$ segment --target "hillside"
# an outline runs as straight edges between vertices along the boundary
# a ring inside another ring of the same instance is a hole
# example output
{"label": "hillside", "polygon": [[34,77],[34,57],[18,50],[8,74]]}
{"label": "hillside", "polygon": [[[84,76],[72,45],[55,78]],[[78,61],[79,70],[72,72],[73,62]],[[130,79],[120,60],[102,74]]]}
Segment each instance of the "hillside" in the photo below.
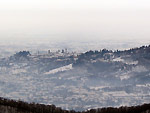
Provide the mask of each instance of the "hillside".
{"label": "hillside", "polygon": [[88,51],[84,53],[66,52],[62,52],[58,51],[45,54],[37,54],[39,55],[32,54],[28,51],[20,51],[9,57],[0,59],[0,91],[1,97],[18,100],[19,99],[23,100],[30,103],[31,102],[47,104],[54,104],[64,109],[73,109],[77,111],[81,111],[93,108],[106,107],[112,106],[110,107],[130,106],[141,105],[145,103],[149,103],[150,97],[150,46],[144,46],[140,47],[122,51],[117,50],[115,51],[105,49],[94,51]]}

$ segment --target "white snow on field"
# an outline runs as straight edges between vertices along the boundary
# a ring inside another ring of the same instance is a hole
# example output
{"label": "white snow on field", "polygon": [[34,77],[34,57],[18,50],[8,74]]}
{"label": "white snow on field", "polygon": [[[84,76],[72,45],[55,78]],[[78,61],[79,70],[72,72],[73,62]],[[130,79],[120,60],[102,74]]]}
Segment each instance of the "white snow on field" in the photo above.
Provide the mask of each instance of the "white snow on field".
{"label": "white snow on field", "polygon": [[113,61],[120,62],[124,62],[122,63],[129,64],[129,65],[136,64],[134,65],[138,64],[138,61],[125,60],[120,57],[113,59]]}
{"label": "white snow on field", "polygon": [[137,72],[142,72],[149,71],[143,66],[137,66],[133,68],[132,67],[132,71]]}
{"label": "white snow on field", "polygon": [[120,77],[121,80],[126,80],[130,78],[132,76],[128,74],[125,74],[121,76]]}
{"label": "white snow on field", "polygon": [[115,97],[116,96],[117,97],[121,96],[121,97],[125,96],[129,96],[129,94],[128,94],[124,91],[117,91],[111,92],[112,91],[108,92],[105,94],[111,95]]}
{"label": "white snow on field", "polygon": [[58,68],[51,70],[50,71],[45,73],[46,74],[54,74],[60,72],[67,71],[73,69],[72,66],[72,64],[71,64]]}
{"label": "white snow on field", "polygon": [[92,90],[99,90],[107,87],[109,86],[100,86],[96,87],[88,87]]}
{"label": "white snow on field", "polygon": [[28,72],[24,69],[15,69],[10,72],[13,74],[25,73]]}
{"label": "white snow on field", "polygon": [[113,59],[113,61],[123,62],[125,60],[120,57],[117,58]]}
{"label": "white snow on field", "polygon": [[125,61],[125,63],[130,65],[135,64],[135,65],[138,64],[138,61]]}

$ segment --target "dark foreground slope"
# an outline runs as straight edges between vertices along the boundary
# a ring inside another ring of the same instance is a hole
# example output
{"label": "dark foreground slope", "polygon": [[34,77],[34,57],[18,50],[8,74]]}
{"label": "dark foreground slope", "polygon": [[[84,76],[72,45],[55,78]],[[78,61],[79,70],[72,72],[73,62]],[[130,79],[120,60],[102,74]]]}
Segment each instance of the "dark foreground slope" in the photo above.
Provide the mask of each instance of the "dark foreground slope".
{"label": "dark foreground slope", "polygon": [[81,112],[77,112],[72,110],[68,111],[69,110],[63,110],[60,108],[54,106],[56,105],[47,105],[31,103],[21,102],[23,101],[17,101],[1,98],[0,99],[0,113],[150,113],[150,104],[146,104],[138,106],[126,107],[114,108],[108,107],[110,108],[105,108],[93,109],[86,111]]}

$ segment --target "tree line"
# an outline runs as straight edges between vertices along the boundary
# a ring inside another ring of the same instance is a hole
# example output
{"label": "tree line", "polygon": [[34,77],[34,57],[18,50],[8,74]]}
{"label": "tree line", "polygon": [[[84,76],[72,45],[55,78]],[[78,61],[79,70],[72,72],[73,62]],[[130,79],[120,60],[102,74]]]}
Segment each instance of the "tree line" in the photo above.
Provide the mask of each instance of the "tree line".
{"label": "tree line", "polygon": [[20,101],[10,100],[12,99],[7,99],[0,97],[0,113],[150,113],[150,104],[145,104],[137,106],[125,107],[127,106],[116,108],[110,107],[106,108],[102,108],[94,109],[89,110],[80,112],[78,111],[79,112],[72,110],[64,110],[59,107],[57,107],[54,105],[47,105],[35,103],[29,103],[25,102],[18,100]]}

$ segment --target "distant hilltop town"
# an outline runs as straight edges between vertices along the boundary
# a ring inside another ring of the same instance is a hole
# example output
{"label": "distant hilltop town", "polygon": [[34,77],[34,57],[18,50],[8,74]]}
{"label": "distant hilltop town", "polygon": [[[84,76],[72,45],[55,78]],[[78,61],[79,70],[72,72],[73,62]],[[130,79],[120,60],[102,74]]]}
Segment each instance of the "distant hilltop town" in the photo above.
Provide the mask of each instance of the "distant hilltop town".
{"label": "distant hilltop town", "polygon": [[[46,57],[50,56],[48,57],[53,56],[53,57],[56,56],[54,57],[63,56],[72,56],[76,57],[79,53],[75,52],[68,52],[67,48],[64,49],[55,51],[47,50],[47,54],[45,51],[44,53],[39,51],[36,51],[38,52],[34,54],[34,56],[38,55],[39,56],[46,56],[44,57],[48,56]],[[25,52],[25,51],[24,50],[24,52]]]}

